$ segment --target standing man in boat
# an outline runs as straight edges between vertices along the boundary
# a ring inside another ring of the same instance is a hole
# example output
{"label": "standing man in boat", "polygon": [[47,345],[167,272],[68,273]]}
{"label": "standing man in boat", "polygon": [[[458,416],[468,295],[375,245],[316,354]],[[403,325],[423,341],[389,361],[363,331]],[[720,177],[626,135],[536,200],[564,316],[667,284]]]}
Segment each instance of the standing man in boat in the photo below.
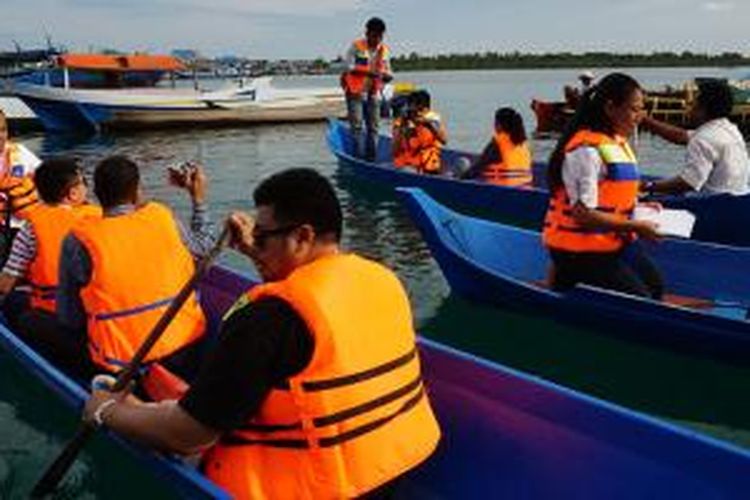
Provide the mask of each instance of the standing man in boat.
{"label": "standing man in boat", "polygon": [[0,275],[0,295],[7,297],[21,279],[26,278],[31,286],[30,305],[28,294],[18,293],[17,299],[3,304],[3,313],[13,329],[38,350],[54,360],[58,366],[65,366],[74,370],[84,352],[85,343],[76,341],[73,335],[67,334],[57,321],[55,314],[55,298],[62,241],[73,226],[87,218],[101,217],[100,207],[87,204],[87,189],[80,164],[72,158],[55,158],[44,161],[35,171],[35,182],[42,202],[32,211],[14,239],[10,255]]}
{"label": "standing man in boat", "polygon": [[497,109],[495,115],[494,136],[466,173],[461,174],[464,179],[480,178],[489,183],[506,186],[517,187],[531,186],[533,182],[532,159],[522,118],[518,112],[511,108],[506,107]]}
{"label": "standing man in boat", "polygon": [[[125,366],[174,297],[194,272],[193,256],[207,253],[214,241],[205,205],[206,178],[199,166],[171,172],[171,181],[189,193],[194,204],[190,235],[184,230],[167,207],[155,202],[145,202],[141,191],[139,167],[125,156],[112,156],[102,161],[94,171],[94,190],[103,210],[103,218],[76,225],[63,242],[55,307],[59,320],[66,328],[87,338],[89,355],[97,370],[113,373]],[[176,317],[147,358],[148,369],[141,381],[144,392],[154,399],[172,396],[184,385],[179,379],[190,381],[200,361],[205,322],[197,297],[193,294],[182,307]]]}
{"label": "standing man in boat", "polygon": [[736,125],[729,120],[733,105],[733,97],[731,89],[727,83],[716,80],[710,80],[699,84],[697,96],[690,109],[690,118],[699,127],[695,130],[688,130],[646,116],[642,122],[644,128],[675,144],[687,145],[687,156],[685,166],[677,176],[667,179],[642,182],[642,190],[649,194],[678,194],[690,192],[699,192],[705,194],[727,193],[737,195],[748,193],[748,181],[750,177],[750,161],[745,140]]}
{"label": "standing man in boat", "polygon": [[549,161],[548,179],[551,195],[543,230],[543,243],[549,250],[554,269],[551,275],[551,285],[554,290],[564,291],[582,283],[660,300],[663,290],[662,280],[657,268],[634,239],[638,236],[648,239],[658,239],[656,224],[650,221],[633,220],[631,216],[637,201],[639,178],[637,160],[627,141],[641,119],[644,111],[643,93],[637,81],[623,73],[611,73],[585,94],[567,130],[560,139]]}
{"label": "standing man in boat", "polygon": [[256,219],[242,213],[233,214],[229,222],[233,231],[233,247],[253,261],[264,283],[249,290],[225,317],[216,350],[211,354],[188,393],[180,400],[147,405],[125,395],[96,390],[86,406],[85,416],[120,433],[164,451],[190,455],[204,450],[203,471],[236,498],[378,498],[396,485],[397,479],[432,455],[441,434],[423,385],[408,296],[394,273],[379,264],[339,248],[342,225],[341,206],[330,183],[313,169],[292,169],[268,177],[254,192]]}
{"label": "standing man in boat", "polygon": [[[393,80],[390,61],[390,50],[383,40],[386,29],[384,21],[374,16],[365,24],[365,37],[357,39],[350,45],[345,58],[347,69],[341,76],[341,84],[345,94],[348,120],[356,143],[356,155],[373,161],[376,154],[380,112],[381,92],[384,84]],[[365,133],[363,138],[363,120]]]}

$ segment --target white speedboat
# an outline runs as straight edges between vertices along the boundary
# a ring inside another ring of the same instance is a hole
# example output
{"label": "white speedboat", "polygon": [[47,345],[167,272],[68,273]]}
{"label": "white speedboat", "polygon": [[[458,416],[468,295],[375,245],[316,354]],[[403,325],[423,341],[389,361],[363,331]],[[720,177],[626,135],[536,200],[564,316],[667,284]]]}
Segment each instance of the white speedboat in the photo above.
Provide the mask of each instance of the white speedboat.
{"label": "white speedboat", "polygon": [[[185,88],[170,86],[148,85],[128,86],[125,82],[139,72],[176,71],[180,64],[167,56],[115,56],[111,65],[98,60],[92,65],[90,58],[81,57],[78,61],[69,54],[60,58],[58,64],[66,72],[61,86],[19,81],[15,82],[12,89],[37,115],[46,129],[61,131],[97,131],[103,129],[128,129],[176,126],[225,125],[238,125],[263,122],[288,122],[324,120],[329,117],[342,115],[345,109],[343,93],[337,88],[277,88],[272,85],[270,77],[257,78],[246,83],[237,83],[223,89],[208,91]],[[75,88],[66,75],[71,69],[104,73],[108,88]],[[129,58],[155,57],[153,61],[128,62]]]}

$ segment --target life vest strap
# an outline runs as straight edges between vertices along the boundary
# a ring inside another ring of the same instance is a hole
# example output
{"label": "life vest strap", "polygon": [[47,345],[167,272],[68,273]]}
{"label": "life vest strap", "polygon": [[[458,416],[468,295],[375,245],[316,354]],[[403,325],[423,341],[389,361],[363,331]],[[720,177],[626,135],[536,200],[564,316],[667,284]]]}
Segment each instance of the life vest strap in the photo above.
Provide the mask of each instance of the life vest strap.
{"label": "life vest strap", "polygon": [[[417,393],[409,399],[397,410],[389,415],[357,427],[337,435],[320,438],[317,444],[322,448],[327,448],[339,445],[376,430],[389,423],[399,416],[409,411],[417,405],[425,396],[425,390],[422,386]],[[224,435],[221,439],[222,444],[228,446],[242,446],[255,445],[279,448],[304,449],[311,447],[306,439],[260,439],[248,438],[236,433]]]}
{"label": "life vest strap", "polygon": [[307,392],[312,392],[333,389],[362,382],[384,374],[404,366],[416,358],[417,352],[416,347],[404,355],[392,360],[372,368],[353,374],[330,379],[301,382],[302,389]]}
{"label": "life vest strap", "polygon": [[104,321],[138,314],[162,307],[169,305],[173,301],[174,297],[170,297],[152,303],[137,307],[113,312],[96,314],[93,318],[96,321]]}

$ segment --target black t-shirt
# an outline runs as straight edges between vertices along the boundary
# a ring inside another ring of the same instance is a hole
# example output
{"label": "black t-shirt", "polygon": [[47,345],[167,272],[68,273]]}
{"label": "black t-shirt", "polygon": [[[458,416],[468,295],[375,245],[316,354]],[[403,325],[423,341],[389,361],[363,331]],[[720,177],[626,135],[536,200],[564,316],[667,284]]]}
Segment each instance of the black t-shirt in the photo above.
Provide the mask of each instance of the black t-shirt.
{"label": "black t-shirt", "polygon": [[304,369],[311,360],[314,348],[314,340],[304,321],[288,303],[278,298],[264,298],[235,311],[223,324],[218,344],[201,368],[197,377],[179,404],[189,414],[204,425],[223,432],[231,431],[243,424],[256,413],[272,388]]}

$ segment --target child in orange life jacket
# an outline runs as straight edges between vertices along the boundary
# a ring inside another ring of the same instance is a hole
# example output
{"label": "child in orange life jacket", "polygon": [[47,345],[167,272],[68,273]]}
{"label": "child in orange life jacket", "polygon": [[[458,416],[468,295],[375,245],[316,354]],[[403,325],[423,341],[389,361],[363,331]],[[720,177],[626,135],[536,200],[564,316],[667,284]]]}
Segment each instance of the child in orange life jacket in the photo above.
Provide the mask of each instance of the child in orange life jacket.
{"label": "child in orange life jacket", "polygon": [[408,119],[415,129],[408,139],[408,149],[412,162],[418,172],[432,175],[441,174],[441,149],[447,142],[447,134],[440,115],[431,109],[431,96],[425,89],[413,93],[411,102],[412,112]]}
{"label": "child in orange life jacket", "polygon": [[14,240],[9,258],[0,275],[0,294],[7,296],[22,278],[26,278],[31,286],[30,308],[26,308],[18,299],[4,304],[4,313],[17,332],[44,354],[61,364],[75,364],[81,357],[81,346],[69,341],[63,333],[55,317],[55,301],[60,253],[63,239],[75,224],[84,223],[87,218],[101,218],[101,209],[86,204],[87,189],[80,166],[74,159],[66,158],[45,160],[36,171],[35,179],[42,201],[30,214]]}

